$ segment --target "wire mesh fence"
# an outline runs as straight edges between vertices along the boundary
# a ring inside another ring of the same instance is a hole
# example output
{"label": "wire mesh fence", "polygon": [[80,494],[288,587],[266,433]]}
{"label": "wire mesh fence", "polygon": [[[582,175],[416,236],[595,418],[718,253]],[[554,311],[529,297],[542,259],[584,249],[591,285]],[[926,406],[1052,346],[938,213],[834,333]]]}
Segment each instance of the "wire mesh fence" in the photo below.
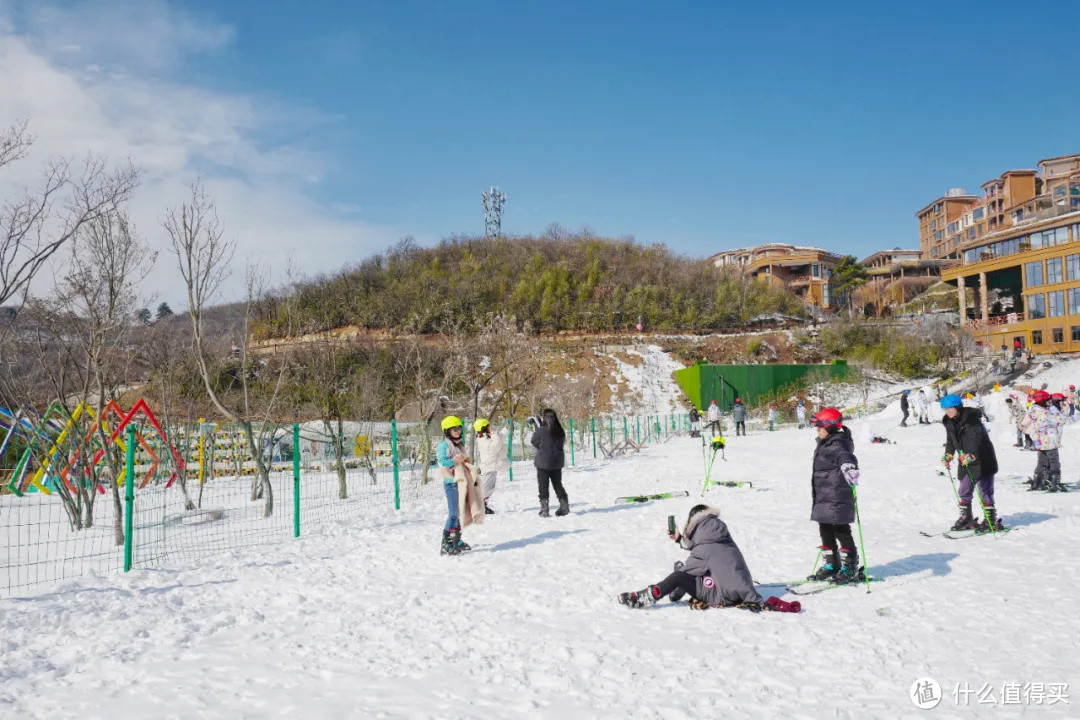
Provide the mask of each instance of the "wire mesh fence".
{"label": "wire mesh fence", "polygon": [[[0,430],[7,433],[1,449],[3,485],[0,489],[0,535],[6,545],[0,557],[0,597],[26,594],[89,573],[109,573],[132,567],[162,567],[171,562],[194,561],[220,551],[278,543],[332,521],[428,507],[442,513],[442,490],[434,464],[434,445],[442,436],[418,424],[355,422],[263,426],[249,434],[243,427],[208,424],[180,425],[154,432],[150,423],[133,421],[108,427],[107,439],[87,447],[62,441],[57,427],[28,441],[29,431],[0,413]],[[689,432],[692,427],[686,414],[592,418],[565,422],[567,467],[588,466]],[[514,463],[506,481],[531,479],[527,463],[533,459],[532,425],[507,420],[508,459]],[[104,462],[110,437],[128,455],[114,471]],[[86,428],[74,422],[71,436],[87,437]],[[31,450],[12,453],[13,446]],[[267,469],[265,482],[258,466]]]}

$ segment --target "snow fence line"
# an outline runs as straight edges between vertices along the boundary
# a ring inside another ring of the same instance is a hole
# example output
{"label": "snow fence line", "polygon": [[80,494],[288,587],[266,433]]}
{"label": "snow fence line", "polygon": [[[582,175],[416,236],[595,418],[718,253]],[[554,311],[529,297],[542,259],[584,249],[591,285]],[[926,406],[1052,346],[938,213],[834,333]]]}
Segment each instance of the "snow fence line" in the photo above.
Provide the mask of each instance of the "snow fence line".
{"label": "snow fence line", "polygon": [[[229,430],[204,423],[170,433],[182,447],[183,466],[178,474],[164,464],[149,468],[135,455],[136,442],[128,438],[124,472],[119,481],[60,497],[71,485],[75,474],[55,475],[45,472],[41,491],[32,486],[20,495],[0,492],[0,534],[7,548],[0,556],[0,597],[37,593],[59,582],[89,574],[165,566],[171,562],[196,560],[222,551],[258,546],[298,537],[304,529],[328,523],[404,510],[443,512],[444,500],[432,466],[435,437],[425,441],[420,427],[390,423],[349,423],[351,430],[338,439],[307,424],[278,427],[269,433],[264,459],[270,470],[268,484],[260,483],[255,461],[228,444]],[[686,413],[593,417],[582,421],[566,420],[568,466],[586,466],[691,432],[692,426]],[[508,420],[509,481],[513,481],[513,462],[532,461],[531,427]],[[56,457],[51,467],[74,467],[75,458]],[[343,447],[343,472],[337,472],[336,441]],[[139,433],[139,427],[132,423],[129,433]]]}

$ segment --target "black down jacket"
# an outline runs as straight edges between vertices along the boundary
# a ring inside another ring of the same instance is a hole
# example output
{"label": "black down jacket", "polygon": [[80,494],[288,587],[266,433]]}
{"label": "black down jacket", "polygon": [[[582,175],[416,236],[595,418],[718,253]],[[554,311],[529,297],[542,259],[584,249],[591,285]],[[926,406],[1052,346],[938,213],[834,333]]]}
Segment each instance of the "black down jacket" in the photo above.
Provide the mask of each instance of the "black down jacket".
{"label": "black down jacket", "polygon": [[[974,456],[975,461],[965,469],[973,481],[985,476],[996,474],[999,468],[994,447],[986,429],[982,423],[983,412],[978,408],[961,407],[956,418],[943,417],[942,422],[946,431],[945,453],[956,455],[961,451]],[[958,474],[966,471],[959,469]]]}
{"label": "black down jacket", "polygon": [[841,466],[849,463],[858,467],[858,462],[853,452],[853,442],[848,428],[843,428],[823,439],[819,438],[813,459],[812,485],[813,503],[811,518],[814,522],[833,524],[849,524],[855,521],[855,509],[854,496],[850,485],[843,476]]}

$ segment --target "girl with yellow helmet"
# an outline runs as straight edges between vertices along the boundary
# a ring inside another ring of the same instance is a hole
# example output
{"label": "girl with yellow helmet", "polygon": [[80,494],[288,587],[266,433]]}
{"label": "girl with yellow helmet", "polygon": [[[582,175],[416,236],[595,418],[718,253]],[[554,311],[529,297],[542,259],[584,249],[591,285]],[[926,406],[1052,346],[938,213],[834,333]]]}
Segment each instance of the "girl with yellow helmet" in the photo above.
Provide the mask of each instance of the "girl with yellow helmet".
{"label": "girl with yellow helmet", "polygon": [[461,540],[461,525],[459,515],[459,491],[454,472],[456,466],[470,462],[465,452],[463,436],[463,422],[459,417],[450,415],[443,418],[441,425],[445,438],[437,445],[435,453],[440,476],[443,481],[447,501],[448,517],[444,527],[440,555],[457,555],[468,551],[472,548]]}

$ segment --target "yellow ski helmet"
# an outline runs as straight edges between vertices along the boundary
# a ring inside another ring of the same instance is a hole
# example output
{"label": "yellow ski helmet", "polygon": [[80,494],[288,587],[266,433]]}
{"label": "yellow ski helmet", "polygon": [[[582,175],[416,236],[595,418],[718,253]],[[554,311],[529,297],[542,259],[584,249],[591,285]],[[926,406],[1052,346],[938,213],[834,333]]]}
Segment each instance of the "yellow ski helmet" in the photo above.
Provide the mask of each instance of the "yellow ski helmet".
{"label": "yellow ski helmet", "polygon": [[441,422],[441,427],[444,432],[452,428],[459,427],[463,427],[463,422],[458,416],[445,416]]}
{"label": "yellow ski helmet", "polygon": [[488,420],[484,419],[476,419],[473,424],[474,431],[479,434],[485,430],[490,424]]}
{"label": "yellow ski helmet", "polygon": [[725,439],[721,436],[716,436],[712,438],[711,445],[714,450],[718,450],[725,447]]}

